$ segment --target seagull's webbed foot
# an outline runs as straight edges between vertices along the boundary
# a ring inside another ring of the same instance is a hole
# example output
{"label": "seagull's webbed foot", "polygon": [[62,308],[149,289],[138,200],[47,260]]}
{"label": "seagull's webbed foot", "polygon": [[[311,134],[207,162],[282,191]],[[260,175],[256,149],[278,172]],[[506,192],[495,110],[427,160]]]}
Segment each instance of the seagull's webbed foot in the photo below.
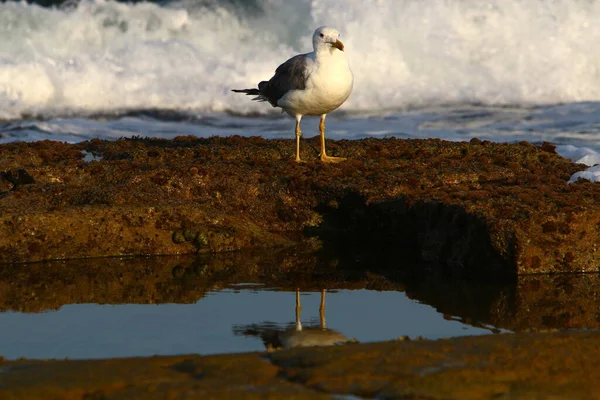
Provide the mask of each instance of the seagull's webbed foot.
{"label": "seagull's webbed foot", "polygon": [[347,158],[329,156],[325,154],[321,154],[320,156],[320,160],[323,162],[327,162],[334,163],[341,162],[347,160]]}

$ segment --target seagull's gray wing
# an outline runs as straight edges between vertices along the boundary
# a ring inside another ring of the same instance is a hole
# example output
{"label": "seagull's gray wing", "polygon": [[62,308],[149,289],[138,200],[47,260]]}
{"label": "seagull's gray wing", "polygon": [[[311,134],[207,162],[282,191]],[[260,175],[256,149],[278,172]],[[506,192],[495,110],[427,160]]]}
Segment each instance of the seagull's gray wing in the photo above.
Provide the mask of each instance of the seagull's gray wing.
{"label": "seagull's gray wing", "polygon": [[277,68],[274,76],[268,81],[259,82],[258,89],[260,93],[259,99],[268,101],[272,106],[276,107],[279,99],[285,95],[288,91],[295,90],[304,90],[306,87],[306,80],[308,79],[307,68],[307,54],[301,54],[291,58]]}

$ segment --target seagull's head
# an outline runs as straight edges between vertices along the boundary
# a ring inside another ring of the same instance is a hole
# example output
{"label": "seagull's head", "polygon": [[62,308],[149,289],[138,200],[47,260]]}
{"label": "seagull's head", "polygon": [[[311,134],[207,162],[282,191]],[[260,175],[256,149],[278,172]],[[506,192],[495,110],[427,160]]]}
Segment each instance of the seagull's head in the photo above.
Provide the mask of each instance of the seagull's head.
{"label": "seagull's head", "polygon": [[334,28],[330,27],[323,26],[316,30],[313,36],[313,46],[315,51],[326,49],[334,50],[337,49],[344,52],[344,47],[343,43],[339,39],[340,35],[339,31]]}

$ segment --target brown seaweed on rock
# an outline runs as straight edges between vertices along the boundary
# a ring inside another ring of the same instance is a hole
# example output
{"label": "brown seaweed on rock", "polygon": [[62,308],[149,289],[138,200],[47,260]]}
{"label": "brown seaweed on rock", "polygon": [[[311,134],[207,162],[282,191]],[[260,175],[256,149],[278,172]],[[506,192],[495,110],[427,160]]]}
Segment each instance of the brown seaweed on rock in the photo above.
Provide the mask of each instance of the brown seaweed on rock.
{"label": "brown seaweed on rock", "polygon": [[[1,190],[10,191],[0,198],[0,263],[103,256],[173,254],[238,250],[244,248],[318,245],[347,244],[346,250],[392,251],[406,257],[464,273],[523,273],[597,271],[600,261],[597,245],[600,241],[600,185],[589,182],[565,183],[573,173],[583,168],[557,155],[551,145],[536,146],[529,143],[503,144],[473,139],[469,144],[434,140],[375,139],[330,141],[328,148],[350,160],[330,166],[315,161],[296,163],[291,161],[293,149],[290,140],[232,137],[209,138],[179,137],[172,140],[135,138],[112,141],[95,140],[76,144],[54,142],[14,143],[0,145],[0,172],[22,169],[36,181],[10,190],[13,185],[6,182]],[[318,139],[308,139],[303,147],[307,160],[318,151]],[[85,153],[93,155],[91,162],[84,160]]]}

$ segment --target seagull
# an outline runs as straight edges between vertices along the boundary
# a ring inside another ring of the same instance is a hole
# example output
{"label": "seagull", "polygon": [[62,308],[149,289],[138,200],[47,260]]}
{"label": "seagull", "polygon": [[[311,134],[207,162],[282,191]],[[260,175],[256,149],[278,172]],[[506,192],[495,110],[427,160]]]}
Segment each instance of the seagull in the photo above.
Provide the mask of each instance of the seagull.
{"label": "seagull", "polygon": [[268,81],[263,81],[258,84],[258,88],[250,89],[235,89],[231,91],[256,96],[251,100],[267,101],[274,107],[279,107],[288,114],[296,119],[295,135],[296,139],[296,161],[300,163],[300,140],[302,133],[300,126],[300,122],[303,116],[320,116],[320,122],[319,126],[321,147],[320,160],[324,162],[340,162],[346,158],[327,156],[325,146],[325,119],[327,114],[341,106],[351,94],[353,86],[353,75],[344,51],[344,44],[339,40],[340,34],[337,29],[324,26],[315,31],[312,39],[314,51],[309,53],[296,55],[285,62],[277,68],[274,76]]}

